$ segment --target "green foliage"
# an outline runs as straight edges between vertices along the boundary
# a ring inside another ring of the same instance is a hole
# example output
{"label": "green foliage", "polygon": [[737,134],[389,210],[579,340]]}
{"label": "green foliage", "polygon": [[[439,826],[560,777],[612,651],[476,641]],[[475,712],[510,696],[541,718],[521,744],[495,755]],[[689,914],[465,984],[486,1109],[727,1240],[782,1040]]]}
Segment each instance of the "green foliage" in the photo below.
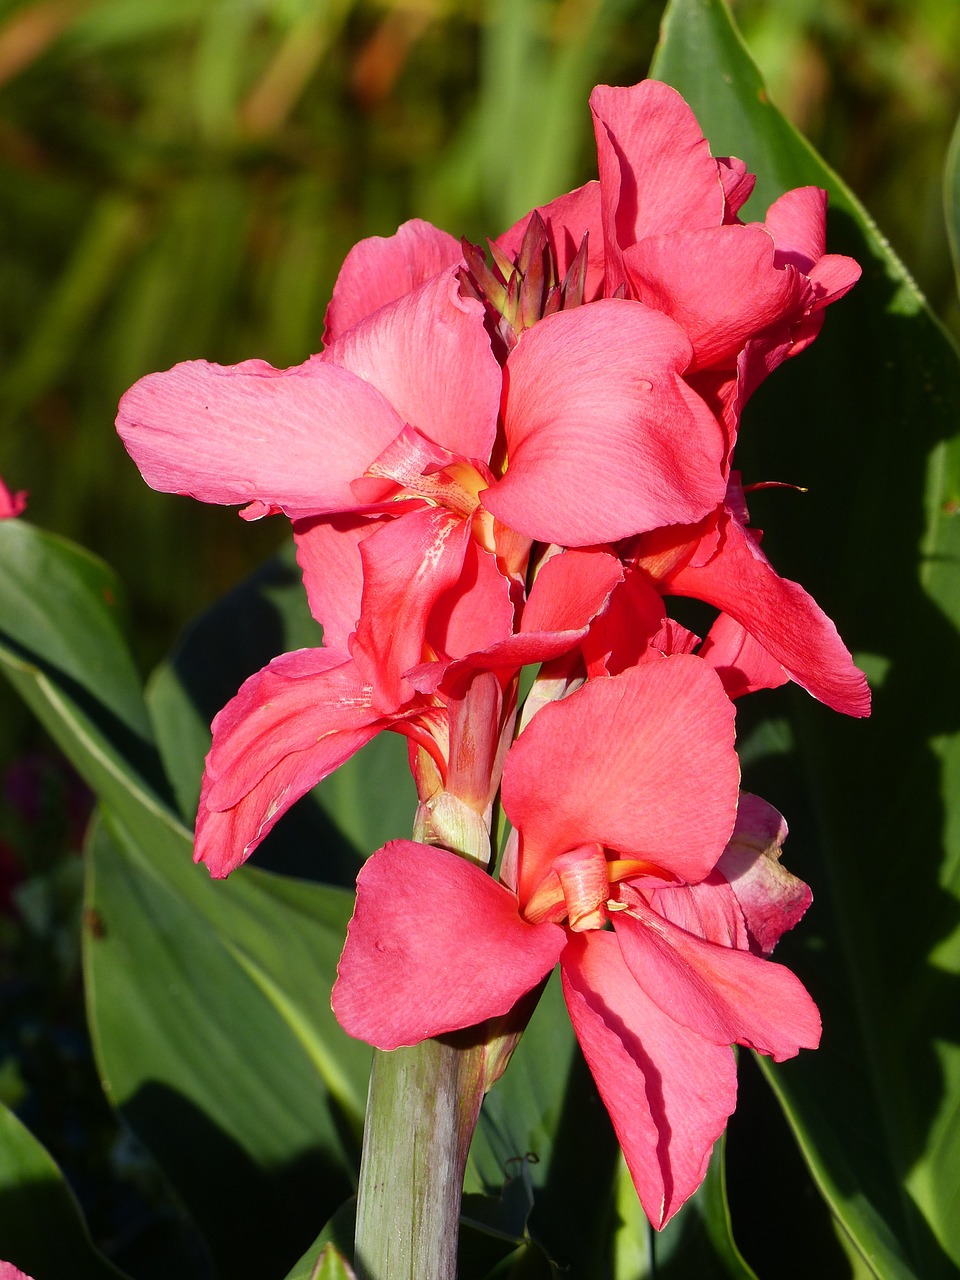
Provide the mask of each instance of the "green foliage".
{"label": "green foliage", "polygon": [[96,1252],[84,1227],[78,1206],[56,1165],[23,1125],[6,1108],[0,1107],[0,1258],[13,1262],[29,1274],[39,1277],[69,1276],[81,1280],[124,1280],[123,1275]]}

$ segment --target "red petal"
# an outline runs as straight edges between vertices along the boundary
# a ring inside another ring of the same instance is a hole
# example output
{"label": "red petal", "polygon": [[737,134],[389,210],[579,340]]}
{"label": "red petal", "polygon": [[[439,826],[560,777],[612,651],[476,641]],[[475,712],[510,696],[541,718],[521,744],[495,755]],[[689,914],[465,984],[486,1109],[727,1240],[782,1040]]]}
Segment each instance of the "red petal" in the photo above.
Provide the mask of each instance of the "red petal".
{"label": "red petal", "polygon": [[692,934],[722,946],[748,950],[750,946],[749,936],[742,909],[734,890],[718,868],[702,881],[693,885],[667,886],[651,890],[649,886],[643,886],[647,899],[656,912],[672,923]]}
{"label": "red petal", "polygon": [[725,487],[721,469],[725,438],[715,418],[680,376],[691,356],[687,338],[668,318],[633,301],[603,300],[543,319],[521,337],[505,366],[504,424],[510,461],[505,476],[480,495],[484,506],[508,526],[535,539],[570,546],[584,546],[613,541],[666,524],[696,522],[722,498]]}
{"label": "red petal", "polygon": [[384,524],[359,545],[363,568],[363,591],[361,613],[351,651],[366,682],[372,687],[374,703],[385,710],[395,710],[411,696],[411,689],[401,682],[404,674],[422,661],[425,634],[430,612],[438,598],[459,579],[470,534],[470,524],[442,507],[430,507],[414,510]]}
{"label": "red petal", "polygon": [[715,1044],[740,1043],[781,1061],[796,1055],[800,1048],[817,1048],[821,1029],[818,1010],[800,981],[789,969],[742,950],[716,945],[683,930],[653,911],[637,893],[630,893],[631,911],[618,913],[613,918],[620,949],[631,973],[655,1003],[675,1020]]}
{"label": "red petal", "polygon": [[608,265],[605,293],[610,296],[623,279],[619,251],[649,236],[681,230],[720,226],[724,220],[724,191],[717,165],[692,110],[674,89],[650,79],[630,88],[595,87],[590,99],[597,143]]}
{"label": "red petal", "polygon": [[570,696],[539,710],[508,753],[502,788],[503,803],[510,820],[522,835],[519,886],[521,900],[526,902],[548,870],[553,857],[586,843],[599,843],[625,855],[645,858],[682,880],[701,880],[715,865],[734,827],[740,773],[734,747],[734,709],[715,674],[696,657],[675,656],[646,663],[617,675],[592,680]]}
{"label": "red petal", "polygon": [[487,461],[494,442],[501,391],[501,373],[484,327],[484,309],[481,302],[460,298],[455,270],[450,268],[358,323],[324,352],[321,360],[349,370],[377,388],[396,410],[401,419],[443,447],[463,457]]}
{"label": "red petal", "polygon": [[813,293],[805,277],[792,266],[775,265],[774,239],[758,226],[727,225],[707,230],[652,237],[624,251],[624,264],[630,284],[630,296],[670,316],[683,328],[694,348],[694,368],[735,367],[737,355],[749,338],[778,322],[791,322],[813,304]]}
{"label": "red petal", "polygon": [[348,253],[338,276],[327,312],[323,342],[328,344],[381,307],[402,296],[442,270],[461,261],[461,247],[454,237],[422,220],[415,219],[404,223],[392,237],[371,237],[356,244]]}
{"label": "red petal", "polygon": [[782,666],[737,622],[727,614],[721,612],[699,649],[699,656],[717,671],[729,696],[735,698],[760,689],[770,689],[782,686],[790,678]]}
{"label": "red petal", "polygon": [[385,725],[381,715],[373,709],[354,664],[343,660],[343,655],[318,648],[283,655],[249,678],[213,721],[213,743],[207,759],[196,829],[195,861],[204,862],[215,877],[225,876],[249,856],[283,813],[303,794],[357,751]]}
{"label": "red petal", "polygon": [[187,494],[203,501],[226,504],[260,501],[300,512],[348,511],[358,506],[349,485],[402,429],[402,419],[375,388],[346,370],[317,362],[281,372],[258,360],[227,368],[196,360],[141,379],[121,399],[116,426],[147,483],[160,491]]}
{"label": "red petal", "polygon": [[723,610],[740,623],[795,682],[833,709],[855,716],[868,716],[870,709],[870,692],[863,674],[858,670],[832,623],[808,593],[795,582],[779,577],[754,540],[730,514],[723,511],[718,522],[722,539],[719,552],[703,567],[690,562],[668,577],[660,588],[667,593],[696,597]]}
{"label": "red petal", "polygon": [[294,521],[294,529],[299,563],[312,614],[322,627],[324,648],[341,652],[346,658],[348,641],[355,629],[360,615],[363,574],[359,546],[364,539],[377,529],[378,523],[363,516],[347,515]]}
{"label": "red petal", "polygon": [[698,1187],[705,1174],[713,1144],[721,1134],[736,1102],[736,1068],[731,1048],[710,1043],[667,1016],[638,985],[626,967],[613,934],[598,931],[573,935],[561,958],[563,988],[571,1020],[602,1099],[610,1115],[643,1208],[654,1227],[660,1229]]}
{"label": "red petal", "polygon": [[358,877],[357,901],[332,994],[334,1014],[347,1032],[384,1050],[394,1049],[504,1015],[555,966],[565,942],[564,930],[552,924],[529,925],[518,915],[517,899],[476,865],[444,849],[398,840],[390,843],[369,858]]}

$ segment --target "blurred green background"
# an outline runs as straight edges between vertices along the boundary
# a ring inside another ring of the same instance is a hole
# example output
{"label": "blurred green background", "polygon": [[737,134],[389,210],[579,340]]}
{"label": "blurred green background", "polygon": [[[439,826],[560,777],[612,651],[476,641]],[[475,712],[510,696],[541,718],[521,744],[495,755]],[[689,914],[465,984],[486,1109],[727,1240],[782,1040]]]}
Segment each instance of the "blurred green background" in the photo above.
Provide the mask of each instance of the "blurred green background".
{"label": "blurred green background", "polygon": [[[258,355],[278,365],[298,363],[319,346],[325,304],[344,253],[361,236],[390,233],[408,216],[423,216],[457,234],[494,235],[528,208],[595,174],[587,95],[594,82],[630,83],[645,75],[663,7],[657,0],[3,0],[0,17],[0,472],[12,487],[30,490],[29,519],[74,538],[108,558],[129,587],[140,659],[149,666],[166,648],[182,622],[232,584],[284,536],[280,523],[244,527],[232,514],[148,492],[111,429],[118,395],[140,375],[195,356],[227,363]],[[941,204],[941,164],[960,101],[960,4],[937,0],[739,0],[733,8],[776,101],[863,198],[940,315],[958,324]]]}

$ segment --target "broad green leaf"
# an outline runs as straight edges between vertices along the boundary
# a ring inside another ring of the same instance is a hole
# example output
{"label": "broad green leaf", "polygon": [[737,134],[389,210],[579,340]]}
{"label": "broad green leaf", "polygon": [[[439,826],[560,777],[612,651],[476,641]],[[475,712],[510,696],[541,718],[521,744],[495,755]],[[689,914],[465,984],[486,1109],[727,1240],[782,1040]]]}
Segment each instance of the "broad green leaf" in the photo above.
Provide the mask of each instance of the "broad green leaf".
{"label": "broad green leaf", "polygon": [[[888,1277],[951,1277],[960,1263],[960,1053],[955,1024],[960,968],[957,900],[960,895],[960,686],[953,675],[960,660],[960,441],[960,365],[904,270],[855,198],[768,101],[758,73],[719,0],[673,0],[652,74],[677,86],[697,113],[716,155],[738,154],[760,178],[746,217],[762,217],[766,205],[786,188],[812,183],[829,188],[828,248],[858,258],[864,277],[850,296],[831,308],[815,346],[771,376],[747,407],[737,459],[746,480],[784,479],[810,488],[802,497],[775,490],[755,497],[753,518],[767,530],[764,546],[782,574],[799,580],[822,602],[874,678],[874,717],[867,723],[846,722],[798,693],[760,695],[741,704],[743,738],[774,703],[790,730],[775,752],[755,760],[746,782],[785,811],[793,829],[785,860],[815,889],[815,907],[778,956],[798,970],[823,1008],[825,1030],[823,1048],[777,1068],[765,1064],[819,1187],[870,1275]],[[791,1229],[788,1205],[780,1231]]]}
{"label": "broad green leaf", "polygon": [[74,545],[17,519],[0,522],[0,663],[11,682],[58,741],[93,790],[112,804],[161,807],[166,784],[154,746],[140,682],[125,639],[119,612],[120,586],[104,563]]}
{"label": "broad green leaf", "polygon": [[78,1206],[58,1167],[46,1151],[9,1110],[0,1106],[0,1259],[14,1263],[18,1268],[40,1280],[68,1277],[72,1280],[123,1280],[123,1274],[99,1254],[92,1244]]}
{"label": "broad green leaf", "polygon": [[369,1050],[340,1032],[328,1000],[353,898],[348,892],[246,870],[221,884],[191,863],[192,840],[125,755],[132,747],[160,777],[140,689],[115,613],[116,584],[103,565],[69,545],[14,520],[0,524],[0,602],[4,626],[0,654],[5,670],[104,804],[104,819],[94,832],[89,851],[85,952],[90,1020],[105,1088],[191,1210],[225,1270],[238,1277],[257,1275],[278,1247],[295,1254],[330,1207],[349,1193],[364,1105]]}
{"label": "broad green leaf", "polygon": [[201,1230],[225,1274],[255,1277],[275,1259],[302,1247],[318,1217],[349,1194],[362,1123],[369,1049],[345,1036],[333,1019],[328,999],[353,899],[350,893],[245,869],[227,882],[213,882],[191,862],[191,839],[184,830],[144,813],[135,828],[107,813],[91,838],[84,947],[90,1024],[107,1094],[162,1167]]}

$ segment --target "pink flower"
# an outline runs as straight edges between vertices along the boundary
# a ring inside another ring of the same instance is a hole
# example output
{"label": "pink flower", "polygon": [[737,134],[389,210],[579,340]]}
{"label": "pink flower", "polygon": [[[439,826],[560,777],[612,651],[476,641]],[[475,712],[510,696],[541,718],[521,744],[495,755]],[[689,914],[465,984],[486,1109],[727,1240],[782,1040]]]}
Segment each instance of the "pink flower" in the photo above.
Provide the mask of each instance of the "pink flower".
{"label": "pink flower", "polygon": [[[723,435],[714,417],[683,380],[690,344],[671,320],[635,302],[612,300],[547,317],[499,365],[492,352],[481,302],[459,294],[457,268],[444,265],[450,239],[423,224],[408,224],[393,238],[362,243],[349,255],[334,292],[326,351],[298,368],[280,372],[254,360],[229,370],[197,361],[141,380],[122,399],[117,428],[150,484],[217,502],[248,502],[248,517],[283,509],[292,517],[310,606],[324,629],[324,648],[283,656],[250,680],[215,721],[197,825],[197,857],[222,876],[246,857],[290,804],[384,727],[404,733],[433,756],[444,786],[449,685],[455,671],[496,670],[503,686],[523,664],[548,660],[575,646],[623,573],[611,555],[553,557],[527,598],[528,558],[533,540],[585,547],[708,513],[722,494]],[[513,722],[510,704],[499,730]]]}
{"label": "pink flower", "polygon": [[7,487],[2,478],[0,478],[0,519],[12,518],[21,514],[26,509],[27,491],[21,491],[14,493]]}
{"label": "pink flower", "polygon": [[736,828],[739,772],[734,748],[733,710],[715,673],[695,657],[653,659],[620,675],[599,678],[538,712],[507,755],[502,802],[516,830],[498,883],[476,866],[442,849],[396,840],[371,856],[358,878],[358,898],[332,997],[336,1015],[348,1032],[386,1050],[504,1015],[560,961],[565,998],[576,1033],[613,1122],[645,1210],[654,1226],[661,1227],[700,1183],[714,1142],[735,1105],[735,1066],[730,1044],[743,1043],[781,1060],[819,1041],[819,1017],[808,994],[791,972],[763,958],[784,929],[796,922],[810,897],[804,886],[778,870],[779,815],[751,797]]}
{"label": "pink flower", "polygon": [[32,1280],[32,1278],[9,1262],[0,1261],[0,1280]]}
{"label": "pink flower", "polygon": [[[577,646],[623,573],[614,556],[600,552],[567,551],[545,563],[521,609],[519,625],[484,631],[488,619],[482,615],[462,620],[439,608],[423,631],[429,643],[455,646],[448,657],[417,666],[391,684],[377,677],[375,667],[345,635],[343,649],[322,648],[281,655],[249,679],[213,722],[213,744],[207,759],[196,830],[195,860],[204,862],[214,876],[225,876],[249,856],[283,813],[302,795],[385,728],[406,735],[433,760],[439,787],[455,789],[449,771],[452,760],[464,769],[458,734],[462,732],[488,765],[480,812],[489,805],[498,786],[498,774],[491,773],[502,734],[511,735],[515,705],[502,693],[521,665],[548,660]],[[495,673],[501,700],[488,723],[462,725],[462,703],[471,696],[471,679],[479,672]],[[375,589],[378,562],[374,560],[363,591]],[[417,594],[409,593],[408,606],[417,607]],[[379,538],[396,527],[387,525]]]}

